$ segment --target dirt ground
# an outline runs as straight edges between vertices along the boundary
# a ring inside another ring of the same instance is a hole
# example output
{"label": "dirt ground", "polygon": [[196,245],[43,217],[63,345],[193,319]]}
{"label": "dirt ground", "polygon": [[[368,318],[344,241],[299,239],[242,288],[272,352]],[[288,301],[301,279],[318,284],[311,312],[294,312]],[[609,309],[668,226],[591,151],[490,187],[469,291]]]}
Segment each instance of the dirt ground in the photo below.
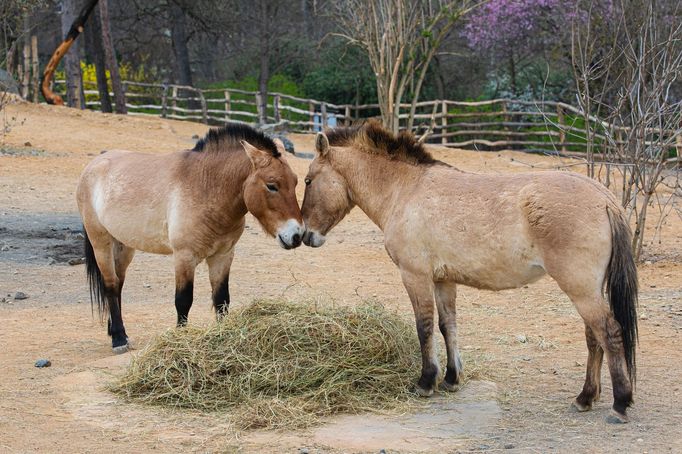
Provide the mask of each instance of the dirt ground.
{"label": "dirt ground", "polygon": [[[491,419],[458,421],[470,429],[441,437],[438,445],[420,444],[427,431],[395,448],[363,440],[363,416],[354,417],[354,425],[326,426],[331,435],[347,431],[356,442],[343,445],[319,431],[236,433],[218,416],[171,409],[150,408],[123,402],[103,389],[124,368],[132,355],[113,356],[105,329],[91,314],[83,266],[79,264],[81,236],[74,191],[79,173],[88,161],[107,148],[123,148],[157,154],[190,147],[208,128],[200,124],[127,116],[117,116],[55,107],[15,104],[0,112],[11,129],[0,141],[0,442],[0,452],[235,452],[347,452],[412,451],[469,452],[504,450],[510,452],[682,452],[682,351],[679,346],[682,323],[682,220],[674,214],[662,228],[661,241],[647,248],[647,261],[640,266],[640,340],[636,405],[630,410],[631,424],[615,426],[604,421],[612,402],[610,382],[604,367],[602,400],[591,413],[570,413],[569,404],[580,390],[584,379],[586,352],[582,322],[567,298],[548,277],[527,288],[494,293],[461,287],[458,300],[460,349],[485,369],[485,380],[462,392],[462,396],[488,396],[484,403],[497,409]],[[249,218],[246,230],[238,245],[231,276],[232,306],[237,307],[257,297],[285,297],[293,300],[310,299],[350,305],[371,297],[408,315],[412,309],[396,270],[384,251],[381,232],[357,208],[330,235],[324,248],[284,251]],[[138,348],[175,323],[171,258],[138,253],[130,268],[123,297],[126,330]],[[492,172],[540,171],[572,162],[513,152],[485,153],[430,147],[435,156],[467,171]],[[212,316],[207,270],[202,263],[197,271],[191,323],[211,323]],[[313,135],[292,135],[298,151],[313,152]],[[288,158],[302,182],[310,160]],[[34,367],[35,360],[48,357],[53,366],[41,369]],[[28,295],[27,299],[15,300],[16,291]],[[297,187],[302,200],[303,185]]]}

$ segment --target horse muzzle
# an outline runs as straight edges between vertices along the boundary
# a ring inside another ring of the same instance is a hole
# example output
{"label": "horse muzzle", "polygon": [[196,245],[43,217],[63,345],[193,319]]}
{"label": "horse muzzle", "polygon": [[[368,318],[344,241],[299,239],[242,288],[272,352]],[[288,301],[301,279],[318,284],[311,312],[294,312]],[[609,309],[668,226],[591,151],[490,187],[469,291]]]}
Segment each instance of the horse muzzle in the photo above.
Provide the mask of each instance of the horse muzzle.
{"label": "horse muzzle", "polygon": [[282,248],[289,250],[297,247],[301,245],[305,230],[301,224],[290,218],[278,231],[276,237],[278,242]]}
{"label": "horse muzzle", "polygon": [[303,243],[307,246],[315,248],[322,246],[326,242],[326,237],[317,232],[313,230],[306,230],[303,236]]}

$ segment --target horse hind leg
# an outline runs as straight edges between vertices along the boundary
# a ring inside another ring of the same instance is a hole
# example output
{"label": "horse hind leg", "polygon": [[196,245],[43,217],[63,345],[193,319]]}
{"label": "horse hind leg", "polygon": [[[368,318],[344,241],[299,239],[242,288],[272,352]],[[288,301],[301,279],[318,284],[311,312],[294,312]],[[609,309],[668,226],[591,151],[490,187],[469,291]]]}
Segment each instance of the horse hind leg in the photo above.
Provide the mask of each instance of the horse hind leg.
{"label": "horse hind leg", "polygon": [[[115,270],[118,280],[119,310],[120,315],[122,319],[122,289],[124,285],[127,269],[133,258],[135,253],[135,249],[126,246],[121,242],[114,240],[112,245],[114,258]],[[108,322],[108,326],[109,334],[111,334],[111,317]]]}
{"label": "horse hind leg", "polygon": [[601,370],[603,361],[604,351],[600,345],[592,329],[586,324],[585,329],[586,341],[588,349],[588,353],[586,377],[582,392],[577,397],[573,403],[573,406],[577,411],[582,412],[590,410],[594,402],[599,400],[601,389]]}
{"label": "horse hind leg", "polygon": [[447,355],[447,366],[445,376],[440,386],[447,391],[457,391],[460,381],[460,377],[462,370],[462,364],[457,345],[456,301],[456,284],[451,282],[435,282],[435,297],[439,320],[439,328],[444,338]]}
{"label": "horse hind leg", "polygon": [[[628,373],[621,327],[603,298],[600,294],[591,298],[571,298],[599,346],[606,355],[613,388],[614,402],[611,413],[606,420],[611,423],[621,423],[628,422],[626,411],[633,401],[633,387]],[[577,397],[575,407],[579,409],[578,405],[582,405],[585,409],[588,398],[594,401],[599,392],[598,379],[593,379],[591,375],[598,377],[598,363],[600,363],[600,352],[595,346],[588,356],[588,374],[583,392]],[[591,341],[588,336],[588,349]]]}
{"label": "horse hind leg", "polygon": [[91,225],[86,231],[85,239],[86,253],[86,265],[92,294],[97,302],[99,311],[102,316],[104,311],[108,310],[108,333],[112,339],[112,348],[115,354],[122,353],[128,350],[128,338],[123,324],[120,307],[120,295],[121,285],[116,272],[114,246],[116,241],[106,230]]}

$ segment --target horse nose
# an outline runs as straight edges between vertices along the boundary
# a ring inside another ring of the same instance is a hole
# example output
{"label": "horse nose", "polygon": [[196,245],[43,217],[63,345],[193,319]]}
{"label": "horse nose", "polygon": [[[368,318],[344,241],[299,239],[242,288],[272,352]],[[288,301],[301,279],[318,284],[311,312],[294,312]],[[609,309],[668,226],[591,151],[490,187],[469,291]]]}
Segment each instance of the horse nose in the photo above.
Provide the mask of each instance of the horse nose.
{"label": "horse nose", "polygon": [[295,233],[292,238],[292,245],[294,248],[300,246],[302,241],[301,235],[299,233]]}
{"label": "horse nose", "polygon": [[312,233],[310,230],[306,230],[303,236],[302,240],[306,246],[310,246],[311,236],[312,238]]}

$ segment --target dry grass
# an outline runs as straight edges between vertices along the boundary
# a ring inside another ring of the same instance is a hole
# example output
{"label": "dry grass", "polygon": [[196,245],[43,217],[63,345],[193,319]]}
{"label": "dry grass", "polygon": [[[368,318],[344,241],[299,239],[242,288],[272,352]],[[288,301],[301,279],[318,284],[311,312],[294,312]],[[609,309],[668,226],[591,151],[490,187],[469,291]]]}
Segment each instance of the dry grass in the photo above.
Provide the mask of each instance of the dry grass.
{"label": "dry grass", "polygon": [[280,301],[261,301],[229,314],[223,322],[206,327],[191,327],[169,330],[157,338],[134,359],[129,369],[112,390],[136,401],[212,411],[225,411],[239,428],[260,428],[305,427],[316,423],[320,417],[333,414],[394,410],[416,400],[412,389],[422,364],[412,322],[376,304],[367,303],[353,308],[332,308]]}

